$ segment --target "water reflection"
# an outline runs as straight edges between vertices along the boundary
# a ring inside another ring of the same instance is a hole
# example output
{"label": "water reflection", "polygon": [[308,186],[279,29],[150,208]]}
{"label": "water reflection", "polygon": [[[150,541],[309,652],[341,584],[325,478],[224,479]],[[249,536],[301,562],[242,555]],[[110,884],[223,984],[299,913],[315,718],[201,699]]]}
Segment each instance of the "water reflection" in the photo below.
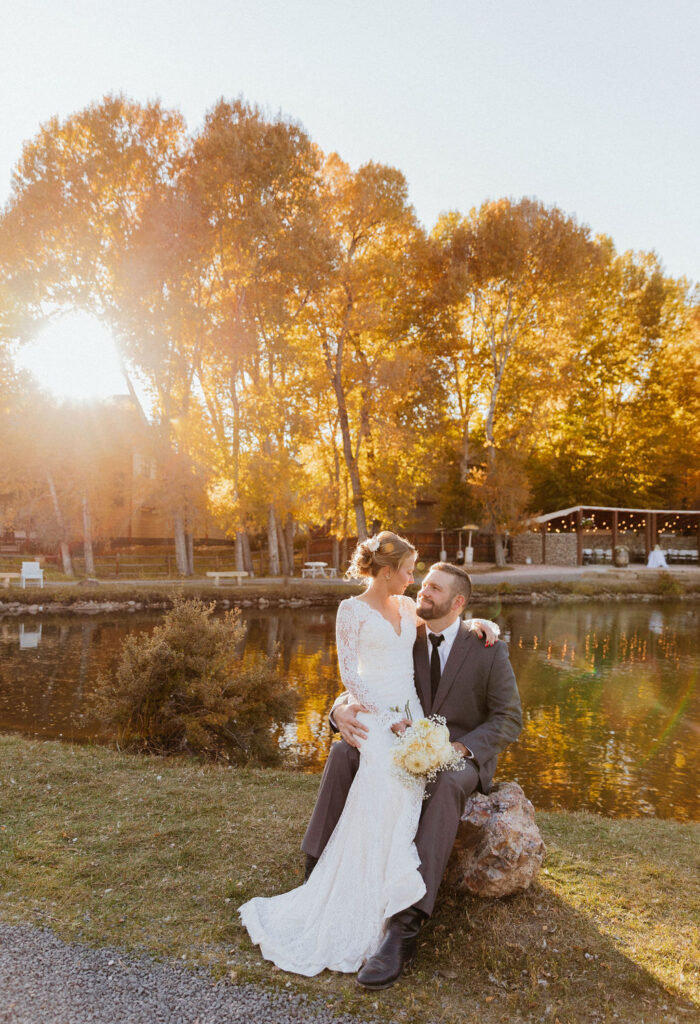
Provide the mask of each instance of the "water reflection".
{"label": "water reflection", "polygon": [[38,647],[42,634],[42,626],[40,623],[36,629],[31,629],[20,622],[19,631],[19,649],[32,649]]}
{"label": "water reflection", "polygon": [[[501,757],[499,777],[517,778],[538,806],[590,809],[615,816],[649,814],[686,820],[700,818],[696,779],[700,765],[700,698],[698,694],[700,609],[691,605],[591,604],[492,609],[508,641],[524,705],[525,727],[521,740]],[[27,617],[21,620],[0,620],[0,727],[41,735],[86,739],[92,734],[84,715],[84,698],[100,670],[111,671],[121,641],[128,632],[151,629],[160,619],[159,614],[136,613],[104,618]],[[301,695],[297,721],[285,727],[282,741],[289,762],[316,770],[323,764],[330,741],[326,712],[339,689],[334,642],[335,609],[249,610],[244,643],[247,650],[276,654],[281,670]]]}

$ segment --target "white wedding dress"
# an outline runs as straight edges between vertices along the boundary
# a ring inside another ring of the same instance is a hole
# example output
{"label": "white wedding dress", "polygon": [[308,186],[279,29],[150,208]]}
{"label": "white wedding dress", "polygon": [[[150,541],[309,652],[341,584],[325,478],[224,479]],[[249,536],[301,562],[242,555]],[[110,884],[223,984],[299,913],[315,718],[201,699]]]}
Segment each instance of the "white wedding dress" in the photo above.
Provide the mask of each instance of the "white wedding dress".
{"label": "white wedding dress", "polygon": [[423,715],[414,684],[413,647],[416,636],[416,610],[412,598],[400,595],[400,635],[387,619],[365,602],[351,597],[339,605],[336,628],[340,675],[347,690],[370,711],[359,716],[370,731],[361,746],[360,764],[340,819],[308,881],[298,889],[270,898],[255,897],[239,909],[241,920],[264,957],[285,970],[312,977],[325,969],[354,973],[375,952],[382,939],[388,917],[420,901],[425,891],[414,840],[422,807],[423,783],[406,783],[393,773],[390,754],[394,738],[389,726],[403,717],[407,701],[414,719]]}

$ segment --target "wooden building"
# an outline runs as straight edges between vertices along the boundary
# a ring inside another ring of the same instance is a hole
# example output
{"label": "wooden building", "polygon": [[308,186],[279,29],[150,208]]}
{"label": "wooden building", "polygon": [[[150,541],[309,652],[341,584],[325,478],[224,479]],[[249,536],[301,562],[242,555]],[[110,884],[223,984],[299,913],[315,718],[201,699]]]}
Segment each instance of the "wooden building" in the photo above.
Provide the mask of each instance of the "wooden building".
{"label": "wooden building", "polygon": [[580,505],[539,516],[530,521],[528,530],[511,538],[513,561],[517,563],[574,565],[613,563],[615,548],[626,547],[630,562],[646,564],[650,552],[658,544],[665,555],[668,565],[679,564],[697,565],[700,557],[700,510],[646,509]]}

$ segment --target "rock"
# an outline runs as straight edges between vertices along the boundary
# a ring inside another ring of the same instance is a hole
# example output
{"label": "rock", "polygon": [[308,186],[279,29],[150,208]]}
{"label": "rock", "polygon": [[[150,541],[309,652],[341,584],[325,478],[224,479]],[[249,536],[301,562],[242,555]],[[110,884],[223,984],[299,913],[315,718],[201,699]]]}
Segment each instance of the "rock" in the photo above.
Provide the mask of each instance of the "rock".
{"label": "rock", "polygon": [[505,782],[496,786],[488,796],[478,793],[468,799],[445,876],[448,886],[484,897],[502,897],[527,889],[536,877],[545,857],[546,848],[534,819],[534,807],[516,782]]}

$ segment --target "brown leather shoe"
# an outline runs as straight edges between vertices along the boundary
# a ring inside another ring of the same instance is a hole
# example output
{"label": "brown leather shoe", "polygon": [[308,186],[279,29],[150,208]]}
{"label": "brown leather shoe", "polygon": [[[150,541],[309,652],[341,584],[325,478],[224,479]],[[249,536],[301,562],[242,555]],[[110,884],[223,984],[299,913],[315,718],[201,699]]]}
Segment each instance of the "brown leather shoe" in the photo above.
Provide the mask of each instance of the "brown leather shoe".
{"label": "brown leather shoe", "polygon": [[400,976],[404,968],[413,958],[415,954],[418,934],[426,915],[416,908],[411,907],[391,917],[385,936],[376,953],[367,960],[357,975],[358,982],[366,988],[372,990],[384,989],[393,985]]}

